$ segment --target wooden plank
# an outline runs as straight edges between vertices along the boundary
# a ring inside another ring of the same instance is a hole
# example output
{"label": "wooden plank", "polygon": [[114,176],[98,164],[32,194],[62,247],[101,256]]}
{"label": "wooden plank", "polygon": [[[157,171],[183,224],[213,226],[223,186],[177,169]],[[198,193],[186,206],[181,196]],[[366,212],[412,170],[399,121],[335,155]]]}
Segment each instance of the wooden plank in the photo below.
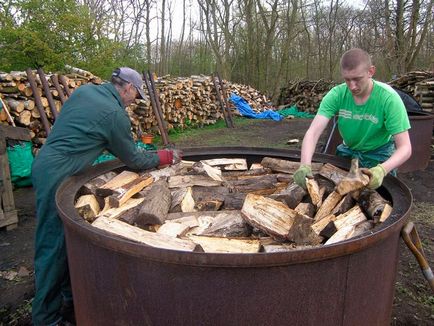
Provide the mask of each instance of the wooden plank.
{"label": "wooden plank", "polygon": [[95,227],[124,238],[148,245],[152,247],[182,251],[186,251],[190,252],[195,251],[200,251],[200,247],[190,240],[186,239],[179,239],[167,235],[151,232],[132,226],[127,223],[117,220],[118,219],[101,216],[96,219],[92,224]]}

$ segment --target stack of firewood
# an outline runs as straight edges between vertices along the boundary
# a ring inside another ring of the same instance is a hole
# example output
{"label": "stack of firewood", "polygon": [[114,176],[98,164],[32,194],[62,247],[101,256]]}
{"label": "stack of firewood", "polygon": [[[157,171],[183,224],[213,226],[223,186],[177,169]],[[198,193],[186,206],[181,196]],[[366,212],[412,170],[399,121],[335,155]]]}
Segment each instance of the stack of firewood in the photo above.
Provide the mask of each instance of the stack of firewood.
{"label": "stack of firewood", "polygon": [[[188,125],[203,125],[212,124],[223,117],[220,105],[217,100],[216,93],[211,77],[207,76],[192,76],[188,78],[173,78],[169,76],[156,78],[155,82],[167,128],[182,128]],[[0,93],[17,125],[29,129],[34,143],[38,145],[44,142],[46,135],[41,123],[40,114],[35,105],[35,100],[25,72],[13,72],[9,73],[0,73]],[[138,138],[139,132],[158,133],[157,122],[149,98],[142,100],[138,100],[127,108],[132,124],[134,137]],[[269,102],[265,96],[249,86],[231,83],[223,80],[227,98],[232,93],[242,96],[257,113],[265,109],[265,104]],[[81,85],[88,83],[101,84],[101,79],[84,70],[68,66],[69,73],[65,75],[69,88],[72,92]],[[39,94],[50,124],[54,123],[47,99],[44,93],[39,75],[34,71]],[[61,104],[58,91],[53,86],[50,79],[51,75],[47,73],[46,78],[57,110],[61,111]],[[7,116],[4,111],[0,115],[0,121],[7,123]],[[145,90],[145,94],[149,93]]]}
{"label": "stack of firewood", "polygon": [[95,227],[128,239],[156,247],[176,250],[233,253],[245,253],[287,251],[312,246],[330,245],[372,231],[375,226],[385,221],[391,213],[393,207],[377,192],[366,188],[370,178],[358,169],[358,160],[353,160],[351,170],[347,172],[330,164],[313,163],[312,167],[315,174],[313,179],[307,179],[307,191],[292,182],[292,176],[299,163],[265,156],[260,164],[256,163],[249,167],[245,159],[237,158],[218,158],[194,162],[183,162],[163,169],[138,173],[125,170],[118,174],[110,172],[93,179],[80,188],[75,206],[81,216]]}
{"label": "stack of firewood", "polygon": [[413,96],[417,100],[421,106],[423,110],[433,112],[434,104],[434,72],[424,71],[415,71],[402,75],[387,83],[398,88]]}
{"label": "stack of firewood", "polygon": [[332,87],[336,85],[334,82],[321,79],[317,81],[302,80],[290,81],[287,86],[281,89],[280,95],[278,101],[278,106],[288,106],[297,105],[298,110],[315,114],[323,97]]}

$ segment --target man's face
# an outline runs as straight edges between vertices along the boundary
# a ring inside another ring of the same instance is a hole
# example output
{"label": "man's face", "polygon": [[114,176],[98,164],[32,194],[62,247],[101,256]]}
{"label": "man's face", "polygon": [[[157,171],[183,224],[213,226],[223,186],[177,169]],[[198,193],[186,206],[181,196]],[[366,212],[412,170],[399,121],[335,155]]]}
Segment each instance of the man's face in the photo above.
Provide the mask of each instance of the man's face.
{"label": "man's face", "polygon": [[357,68],[350,70],[342,70],[341,73],[345,81],[353,96],[360,97],[366,95],[370,88],[371,82],[371,78],[375,72],[375,67],[371,66],[367,67],[366,65],[361,64]]}
{"label": "man's face", "polygon": [[135,86],[130,83],[124,88],[123,101],[125,106],[128,106],[134,102],[135,100],[139,95],[139,94]]}

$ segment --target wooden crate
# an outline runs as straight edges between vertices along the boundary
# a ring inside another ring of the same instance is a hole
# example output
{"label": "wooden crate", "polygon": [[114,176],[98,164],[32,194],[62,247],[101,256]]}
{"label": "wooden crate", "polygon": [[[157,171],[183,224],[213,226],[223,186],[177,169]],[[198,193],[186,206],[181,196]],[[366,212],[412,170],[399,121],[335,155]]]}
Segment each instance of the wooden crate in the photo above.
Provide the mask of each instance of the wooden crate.
{"label": "wooden crate", "polygon": [[18,221],[18,217],[14,202],[13,191],[9,166],[9,162],[6,149],[6,140],[10,139],[26,141],[30,141],[31,139],[28,129],[18,127],[14,127],[7,125],[0,125],[0,198],[0,228],[4,227],[8,230],[16,228]]}

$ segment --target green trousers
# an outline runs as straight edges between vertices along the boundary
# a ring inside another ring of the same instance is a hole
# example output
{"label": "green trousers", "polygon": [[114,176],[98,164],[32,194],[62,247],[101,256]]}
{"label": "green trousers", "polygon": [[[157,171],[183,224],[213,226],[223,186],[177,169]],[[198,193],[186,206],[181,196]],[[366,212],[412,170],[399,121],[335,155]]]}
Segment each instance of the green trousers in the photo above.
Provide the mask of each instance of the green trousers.
{"label": "green trousers", "polygon": [[[360,167],[370,168],[375,166],[389,159],[396,150],[394,142],[390,141],[384,145],[374,150],[364,152],[353,150],[344,144],[339,145],[336,150],[336,155],[342,157],[351,158],[358,158]],[[389,173],[395,177],[397,174],[396,168]]]}
{"label": "green trousers", "polygon": [[51,162],[49,161],[35,160],[32,169],[32,180],[36,195],[36,209],[37,223],[35,239],[35,255],[34,259],[35,279],[35,296],[32,307],[32,317],[34,325],[53,325],[61,320],[60,311],[63,301],[68,302],[72,302],[72,294],[69,276],[67,257],[64,233],[63,224],[57,213],[55,202],[55,194],[57,189],[60,184],[69,174],[64,164],[60,169],[61,164],[56,164],[55,159]]}

